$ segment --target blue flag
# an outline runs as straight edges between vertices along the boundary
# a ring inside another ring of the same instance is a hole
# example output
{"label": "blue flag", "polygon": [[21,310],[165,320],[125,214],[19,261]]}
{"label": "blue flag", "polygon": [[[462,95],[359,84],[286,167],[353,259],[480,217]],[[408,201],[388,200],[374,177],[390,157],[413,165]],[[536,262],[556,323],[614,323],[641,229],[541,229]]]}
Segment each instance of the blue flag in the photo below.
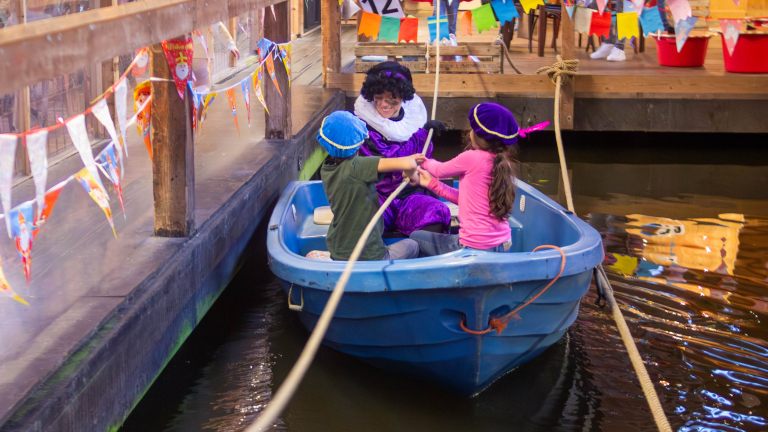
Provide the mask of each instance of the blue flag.
{"label": "blue flag", "polygon": [[685,19],[680,19],[675,27],[677,51],[680,52],[682,49],[690,33],[693,29],[699,17],[692,16]]}
{"label": "blue flag", "polygon": [[[447,15],[440,15],[439,19],[440,27],[440,39],[449,39],[449,30],[447,18]],[[437,36],[436,33],[435,17],[427,17],[429,31],[430,35],[430,41],[434,43]]]}
{"label": "blue flag", "polygon": [[490,3],[493,9],[499,22],[503,25],[507,22],[511,22],[515,18],[519,18],[519,15],[513,1],[509,0],[506,1],[502,0],[495,0]]}
{"label": "blue flag", "polygon": [[658,31],[663,31],[664,27],[662,22],[660,13],[657,6],[652,7],[644,9],[641,14],[640,19],[644,37],[651,33],[654,33]]}

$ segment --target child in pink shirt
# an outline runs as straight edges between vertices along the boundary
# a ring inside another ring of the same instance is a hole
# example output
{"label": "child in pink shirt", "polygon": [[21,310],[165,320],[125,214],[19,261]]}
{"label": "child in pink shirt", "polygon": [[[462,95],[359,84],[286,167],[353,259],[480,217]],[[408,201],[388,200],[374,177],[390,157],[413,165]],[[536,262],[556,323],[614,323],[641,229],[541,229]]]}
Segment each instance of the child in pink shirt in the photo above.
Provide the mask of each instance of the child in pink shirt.
{"label": "child in pink shirt", "polygon": [[[486,102],[474,106],[469,113],[471,146],[448,163],[425,159],[419,170],[419,183],[447,201],[458,204],[460,228],[458,235],[444,234],[417,230],[409,236],[420,245],[420,256],[432,256],[466,248],[497,252],[507,252],[511,246],[511,231],[506,219],[511,212],[515,198],[513,153],[519,130],[511,112],[500,104]],[[441,183],[437,178],[447,178],[460,175],[459,190]]]}

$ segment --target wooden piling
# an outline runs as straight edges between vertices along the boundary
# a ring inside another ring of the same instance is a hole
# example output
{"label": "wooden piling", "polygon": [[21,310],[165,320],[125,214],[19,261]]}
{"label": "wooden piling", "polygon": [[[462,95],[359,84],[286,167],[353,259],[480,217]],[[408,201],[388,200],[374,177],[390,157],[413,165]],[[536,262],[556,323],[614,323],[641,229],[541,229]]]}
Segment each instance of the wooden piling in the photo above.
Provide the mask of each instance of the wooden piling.
{"label": "wooden piling", "polygon": [[[287,72],[279,54],[273,55],[276,80],[279,86],[279,92],[270,79],[265,79],[264,91],[265,101],[270,113],[265,113],[265,139],[290,139],[292,127],[290,103],[291,105],[291,92]],[[271,13],[266,14],[264,22],[264,37],[278,44],[291,41],[290,10],[288,1],[274,5],[275,13],[273,18]],[[269,75],[268,70],[265,75]]]}

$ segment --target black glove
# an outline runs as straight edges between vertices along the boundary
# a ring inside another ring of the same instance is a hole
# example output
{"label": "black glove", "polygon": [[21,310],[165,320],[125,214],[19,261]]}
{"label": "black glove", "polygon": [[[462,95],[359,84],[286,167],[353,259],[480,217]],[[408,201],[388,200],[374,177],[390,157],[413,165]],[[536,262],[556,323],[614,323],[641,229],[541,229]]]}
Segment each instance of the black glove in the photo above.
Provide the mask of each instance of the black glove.
{"label": "black glove", "polygon": [[433,129],[435,130],[434,135],[439,136],[441,131],[445,131],[447,130],[444,124],[439,121],[435,120],[427,120],[427,121],[423,127],[423,129],[429,131],[429,129]]}

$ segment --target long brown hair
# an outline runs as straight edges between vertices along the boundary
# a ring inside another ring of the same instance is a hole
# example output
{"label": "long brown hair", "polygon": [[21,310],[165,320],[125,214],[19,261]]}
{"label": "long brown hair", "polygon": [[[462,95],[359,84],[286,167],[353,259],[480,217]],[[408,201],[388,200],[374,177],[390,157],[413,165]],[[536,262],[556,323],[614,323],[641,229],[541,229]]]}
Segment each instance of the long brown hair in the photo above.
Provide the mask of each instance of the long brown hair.
{"label": "long brown hair", "polygon": [[[516,176],[515,162],[516,150],[516,146],[505,146],[501,141],[484,139],[473,133],[476,145],[482,150],[496,154],[492,171],[492,180],[489,189],[488,195],[490,207],[490,215],[495,217],[498,221],[505,221],[512,211],[516,195],[516,190],[514,180]],[[471,138],[467,148],[471,148]]]}

